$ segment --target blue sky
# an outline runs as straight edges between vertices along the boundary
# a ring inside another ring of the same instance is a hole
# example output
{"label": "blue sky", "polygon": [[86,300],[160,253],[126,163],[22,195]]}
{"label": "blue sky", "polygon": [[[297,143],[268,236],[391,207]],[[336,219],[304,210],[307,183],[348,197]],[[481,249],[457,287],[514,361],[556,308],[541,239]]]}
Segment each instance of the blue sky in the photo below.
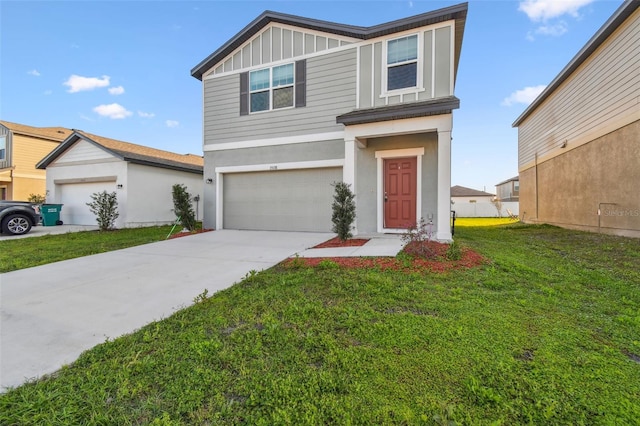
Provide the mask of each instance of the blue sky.
{"label": "blue sky", "polygon": [[[460,3],[455,1],[386,0],[348,1],[299,0],[295,1],[14,1],[0,0],[0,119],[38,127],[58,126],[79,129],[103,136],[180,153],[202,153],[201,83],[190,75],[190,70],[265,10],[270,10],[346,24],[370,26]],[[478,0],[470,2],[455,93],[461,100],[461,108],[454,112],[452,184],[494,192],[496,183],[517,175],[517,130],[510,126],[543,87],[551,81],[621,4],[622,0],[551,0],[499,1]]]}

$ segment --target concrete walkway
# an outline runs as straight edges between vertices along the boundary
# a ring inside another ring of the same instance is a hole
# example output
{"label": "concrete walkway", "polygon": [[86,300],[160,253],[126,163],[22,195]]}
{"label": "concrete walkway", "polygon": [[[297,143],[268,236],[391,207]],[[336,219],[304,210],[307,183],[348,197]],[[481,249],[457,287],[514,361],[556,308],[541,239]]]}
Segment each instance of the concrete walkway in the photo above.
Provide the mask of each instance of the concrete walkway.
{"label": "concrete walkway", "polygon": [[65,364],[71,363],[84,351],[95,345],[133,331],[155,320],[166,318],[176,311],[193,303],[193,299],[207,289],[210,294],[229,287],[243,278],[249,271],[266,269],[286,258],[330,239],[335,234],[222,230],[194,235],[12,272],[0,274],[0,308],[1,317],[0,340],[0,391],[20,385],[29,379],[52,373]]}
{"label": "concrete walkway", "polygon": [[5,240],[17,239],[35,237],[54,234],[61,234],[84,231],[94,231],[100,228],[96,225],[68,225],[46,226],[38,225],[31,228],[29,233],[21,235],[11,235],[0,233],[0,241]]}

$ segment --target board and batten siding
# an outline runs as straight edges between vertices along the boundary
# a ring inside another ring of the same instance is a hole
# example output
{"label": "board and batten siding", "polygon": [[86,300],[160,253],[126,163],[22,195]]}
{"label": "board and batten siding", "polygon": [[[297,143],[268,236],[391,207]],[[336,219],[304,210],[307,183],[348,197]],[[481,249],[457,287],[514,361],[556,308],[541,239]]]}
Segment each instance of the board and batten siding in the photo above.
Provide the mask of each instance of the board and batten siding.
{"label": "board and batten siding", "polygon": [[619,121],[638,113],[640,106],[640,8],[628,18],[588,59],[518,126],[519,152],[519,169],[523,171],[535,165],[536,154],[539,158],[556,153],[565,141],[570,149],[573,140],[582,143],[589,141],[582,140],[591,135],[599,136],[598,131],[613,122]]}
{"label": "board and batten siding", "polygon": [[[429,29],[418,32],[421,52],[418,59],[422,62],[420,66],[422,73],[422,85],[414,90],[402,90],[401,96],[394,92],[385,93],[386,84],[383,80],[383,71],[386,66],[385,43],[397,37],[387,37],[359,47],[358,94],[358,108],[363,109],[408,102],[423,101],[453,95],[453,59],[452,38],[453,32],[451,24],[443,27]],[[416,34],[415,31],[404,35]]]}
{"label": "board and batten siding", "polygon": [[283,60],[293,59],[350,44],[355,40],[350,38],[324,34],[292,27],[272,24],[224,59],[213,69],[204,76],[216,75],[232,71],[236,71],[269,64]]}
{"label": "board and batten siding", "polygon": [[239,111],[240,78],[237,73],[204,80],[204,145],[308,134],[341,131],[343,126],[336,123],[335,116],[354,110],[356,99],[356,77],[357,57],[355,48],[332,52],[307,59],[306,107],[290,108],[269,111],[240,116]]}

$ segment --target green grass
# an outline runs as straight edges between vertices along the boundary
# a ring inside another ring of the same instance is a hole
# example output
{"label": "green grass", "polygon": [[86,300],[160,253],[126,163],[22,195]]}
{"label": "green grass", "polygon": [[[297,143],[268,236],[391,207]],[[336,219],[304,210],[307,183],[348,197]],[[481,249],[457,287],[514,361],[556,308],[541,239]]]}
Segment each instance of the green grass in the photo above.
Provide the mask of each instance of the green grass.
{"label": "green grass", "polygon": [[[39,237],[16,239],[9,239],[0,241],[0,273],[6,272],[84,256],[165,240],[172,228],[172,225],[152,227],[131,228],[109,231],[92,231],[72,232],[64,234],[44,235]],[[180,228],[173,232],[178,232]]]}
{"label": "green grass", "polygon": [[445,274],[405,274],[391,271],[277,267],[249,275],[240,283],[209,298],[205,293],[195,298],[195,305],[129,335],[99,345],[51,377],[31,382],[0,396],[0,425],[44,424],[150,424],[161,425],[202,424],[278,424],[573,425],[627,425],[640,424],[640,241],[571,231],[552,227],[517,224],[491,227],[461,227],[456,234],[460,241],[491,259],[484,267]]}

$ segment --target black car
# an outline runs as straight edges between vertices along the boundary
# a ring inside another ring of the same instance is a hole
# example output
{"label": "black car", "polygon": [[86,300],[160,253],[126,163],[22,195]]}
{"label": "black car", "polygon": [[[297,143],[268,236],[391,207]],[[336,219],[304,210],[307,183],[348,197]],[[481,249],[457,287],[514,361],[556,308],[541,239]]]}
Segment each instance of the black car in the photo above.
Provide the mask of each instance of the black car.
{"label": "black car", "polygon": [[20,235],[28,233],[33,226],[37,225],[40,221],[40,215],[38,211],[38,205],[29,202],[0,200],[0,232],[5,234]]}

